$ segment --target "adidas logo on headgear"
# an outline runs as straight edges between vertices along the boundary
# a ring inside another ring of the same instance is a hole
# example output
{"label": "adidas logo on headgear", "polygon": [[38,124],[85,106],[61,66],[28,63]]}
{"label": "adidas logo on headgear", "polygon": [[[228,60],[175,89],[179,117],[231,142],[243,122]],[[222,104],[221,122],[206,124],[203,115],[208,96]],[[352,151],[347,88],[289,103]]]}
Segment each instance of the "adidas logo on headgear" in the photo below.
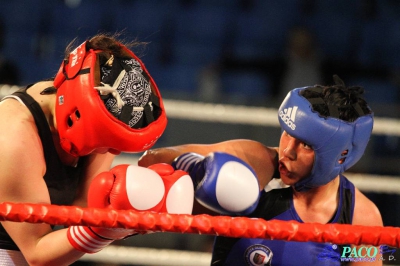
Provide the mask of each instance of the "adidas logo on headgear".
{"label": "adidas logo on headgear", "polygon": [[295,130],[296,126],[295,123],[295,119],[298,107],[299,106],[295,106],[287,108],[286,108],[279,112],[279,116],[286,125],[293,130]]}

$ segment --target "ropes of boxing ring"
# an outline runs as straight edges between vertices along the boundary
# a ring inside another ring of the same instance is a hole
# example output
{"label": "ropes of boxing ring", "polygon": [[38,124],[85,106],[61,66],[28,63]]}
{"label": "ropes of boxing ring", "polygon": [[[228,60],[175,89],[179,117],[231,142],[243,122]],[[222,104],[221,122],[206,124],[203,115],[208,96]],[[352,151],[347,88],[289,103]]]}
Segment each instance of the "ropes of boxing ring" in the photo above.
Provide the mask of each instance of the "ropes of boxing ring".
{"label": "ropes of boxing ring", "polygon": [[[84,208],[73,206],[62,206],[47,204],[17,203],[4,202],[0,204],[0,220],[7,221],[38,223],[45,223],[64,226],[79,225],[113,228],[131,228],[140,231],[185,233],[215,235],[239,238],[259,238],[306,242],[334,243],[340,245],[348,244],[377,246],[386,245],[391,247],[400,248],[400,228],[389,226],[367,226],[343,224],[302,223],[294,221],[267,220],[256,218],[221,216],[179,214],[159,213],[147,211],[139,212],[132,210],[114,210],[102,208]],[[122,254],[116,254],[113,261],[117,263],[117,257]],[[197,258],[193,258],[193,262],[197,262]],[[189,263],[185,265],[197,265]],[[126,261],[132,264],[133,261]]]}

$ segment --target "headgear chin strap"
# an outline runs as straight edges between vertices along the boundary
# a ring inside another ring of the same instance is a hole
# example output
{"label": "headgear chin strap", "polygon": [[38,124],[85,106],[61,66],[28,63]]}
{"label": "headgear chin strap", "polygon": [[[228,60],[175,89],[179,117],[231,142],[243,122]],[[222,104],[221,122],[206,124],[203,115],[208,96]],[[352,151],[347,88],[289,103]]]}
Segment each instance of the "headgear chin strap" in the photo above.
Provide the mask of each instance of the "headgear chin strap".
{"label": "headgear chin strap", "polygon": [[[360,117],[353,122],[349,122],[339,119],[331,117],[323,117],[313,110],[310,102],[298,93],[305,88],[297,88],[289,92],[278,110],[279,120],[282,129],[292,136],[306,143],[312,147],[315,153],[313,168],[311,172],[311,175],[296,183],[294,186],[297,191],[305,191],[311,188],[318,187],[326,184],[355,164],[360,159],[364,152],[370,137],[373,126],[373,114],[368,114]],[[347,154],[342,152],[347,150]]]}
{"label": "headgear chin strap", "polygon": [[[107,149],[112,153],[127,152],[141,152],[152,147],[164,131],[167,123],[166,115],[160,94],[156,85],[143,64],[136,55],[121,44],[121,47],[127,51],[133,59],[124,58],[126,62],[122,62],[122,68],[113,84],[96,84],[95,80],[100,80],[100,66],[98,54],[103,51],[90,49],[88,52],[85,41],[71,53],[68,60],[63,62],[54,80],[54,85],[57,90],[57,100],[55,109],[57,125],[60,138],[60,143],[63,149],[74,156],[83,156],[92,152],[96,149]],[[108,95],[104,102],[100,94],[112,94],[111,100],[115,100],[118,104],[111,103]]]}

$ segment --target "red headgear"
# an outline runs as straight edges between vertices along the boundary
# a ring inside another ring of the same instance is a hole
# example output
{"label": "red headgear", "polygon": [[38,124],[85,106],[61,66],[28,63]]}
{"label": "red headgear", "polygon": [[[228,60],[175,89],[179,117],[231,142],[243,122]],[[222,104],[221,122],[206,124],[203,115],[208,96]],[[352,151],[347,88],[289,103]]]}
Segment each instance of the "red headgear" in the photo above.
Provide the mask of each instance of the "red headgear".
{"label": "red headgear", "polygon": [[[136,55],[121,44],[122,48],[126,50],[132,57],[131,61],[135,64],[136,68],[130,68],[129,63],[123,65],[124,69],[117,74],[118,78],[113,84],[106,84],[102,82],[103,86],[96,87],[95,76],[99,81],[100,71],[99,54],[101,50],[87,50],[85,41],[71,53],[68,60],[63,62],[54,80],[54,85],[57,90],[57,100],[55,110],[58,131],[62,148],[69,153],[75,156],[84,156],[99,148],[105,148],[114,153],[125,152],[141,152],[153,146],[165,129],[167,122],[165,111],[158,88],[141,61]],[[101,94],[105,91],[113,95],[112,101],[118,102],[118,107],[112,106],[113,110],[108,110]],[[118,92],[121,86],[124,92],[128,91],[129,99],[125,101]],[[145,84],[146,92],[136,79],[140,78],[141,84]],[[121,106],[128,107],[121,112]],[[141,119],[140,125],[135,124]],[[118,112],[114,112],[116,107]]]}

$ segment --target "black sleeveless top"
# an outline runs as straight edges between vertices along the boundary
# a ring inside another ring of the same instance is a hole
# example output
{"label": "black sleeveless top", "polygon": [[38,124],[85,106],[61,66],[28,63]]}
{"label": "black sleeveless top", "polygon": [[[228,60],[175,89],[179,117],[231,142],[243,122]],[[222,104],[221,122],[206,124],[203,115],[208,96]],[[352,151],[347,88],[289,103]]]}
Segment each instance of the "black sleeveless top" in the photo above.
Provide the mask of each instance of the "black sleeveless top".
{"label": "black sleeveless top", "polygon": [[[45,116],[40,106],[31,96],[26,93],[26,89],[22,89],[12,94],[22,100],[32,114],[42,143],[46,165],[46,172],[44,176],[44,179],[49,191],[51,202],[51,204],[60,205],[71,205],[75,197],[80,178],[80,174],[84,160],[81,157],[77,166],[77,167],[66,166],[61,161],[55,147],[50,129]],[[20,250],[7,233],[0,223],[0,249],[15,250]]]}

